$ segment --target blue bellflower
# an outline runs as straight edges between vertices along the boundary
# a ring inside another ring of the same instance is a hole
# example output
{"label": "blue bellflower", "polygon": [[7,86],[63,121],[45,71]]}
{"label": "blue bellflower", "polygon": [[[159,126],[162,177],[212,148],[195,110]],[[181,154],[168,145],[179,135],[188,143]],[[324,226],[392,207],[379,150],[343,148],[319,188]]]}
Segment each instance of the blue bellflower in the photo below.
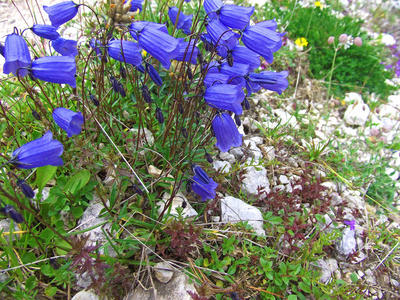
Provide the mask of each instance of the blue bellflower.
{"label": "blue bellflower", "polygon": [[79,52],[78,53],[77,45],[77,41],[72,40],[68,40],[61,37],[57,39],[52,41],[51,44],[55,51],[62,55],[63,56],[77,56]]}
{"label": "blue bellflower", "polygon": [[[139,9],[140,13],[142,10],[142,6],[143,0],[131,0],[130,2],[131,6],[130,10],[131,12],[135,12]],[[124,4],[125,3],[126,3],[130,0],[125,0]]]}
{"label": "blue bellflower", "polygon": [[201,167],[193,163],[191,167],[193,172],[196,176],[200,178],[200,180],[206,184],[208,184],[209,183],[211,179],[209,177],[204,171]]}
{"label": "blue bellflower", "polygon": [[210,22],[206,25],[207,32],[211,38],[212,41],[215,46],[221,46],[218,51],[224,51],[224,49],[228,50],[232,50],[237,45],[238,41],[239,35],[231,30],[226,26],[223,24],[218,20],[214,20]]}
{"label": "blue bellflower", "polygon": [[32,75],[36,78],[47,82],[63,84],[69,84],[72,88],[76,88],[76,67],[75,58],[71,56],[48,56],[50,57],[45,57],[34,60],[29,68],[28,68]]}
{"label": "blue bellflower", "polygon": [[91,39],[89,43],[90,47],[95,50],[96,54],[99,56],[101,56],[103,54],[102,49],[104,48],[102,48],[103,46],[101,41],[96,39]]}
{"label": "blue bellflower", "polygon": [[113,40],[109,42],[107,47],[109,56],[117,60],[136,66],[140,65],[142,61],[142,57],[140,52],[140,48],[138,44],[134,42],[122,40]]}
{"label": "blue bellflower", "polygon": [[57,125],[61,127],[62,129],[66,131],[69,138],[73,136],[73,135],[77,135],[81,133],[83,122],[84,124],[84,119],[81,112],[75,112],[66,108],[60,107],[61,108],[56,108],[53,112],[52,116]]}
{"label": "blue bellflower", "polygon": [[59,38],[60,36],[61,35],[57,32],[57,28],[51,25],[34,24],[33,27],[29,28],[38,36],[47,39],[51,40],[55,40]]}
{"label": "blue bellflower", "polygon": [[221,150],[219,151],[225,152],[229,151],[231,147],[238,147],[242,145],[242,134],[240,134],[232,117],[227,113],[223,113],[217,115],[212,122],[212,126],[217,142],[215,145]]}
{"label": "blue bellflower", "polygon": [[[133,38],[137,40],[139,44],[142,48],[156,59],[159,60],[165,69],[169,69],[171,64],[171,60],[175,58],[179,53],[179,41],[173,37],[169,35],[165,25],[149,22],[135,22],[131,24],[131,34]],[[141,28],[137,32],[136,28]]]}
{"label": "blue bellflower", "polygon": [[238,45],[236,47],[231,50],[232,57],[234,62],[234,64],[239,63],[248,65],[250,70],[252,70],[256,69],[260,66],[261,62],[260,59],[260,55],[251,50],[244,46]]}
{"label": "blue bellflower", "polygon": [[190,45],[189,47],[189,42],[187,42],[180,38],[179,40],[178,38],[179,43],[178,48],[179,46],[179,53],[174,59],[178,61],[190,61],[191,64],[196,64],[197,62],[197,57],[199,53],[199,49],[195,46],[194,45],[194,40],[190,40]]}
{"label": "blue bellflower", "polygon": [[242,41],[246,47],[264,57],[267,62],[271,64],[273,60],[273,53],[277,51],[281,48],[282,44],[281,38],[284,34],[279,33],[275,32],[277,25],[274,20],[271,20],[258,23],[253,26],[248,26],[243,32]]}
{"label": "blue bellflower", "polygon": [[[176,29],[182,29],[183,32],[188,35],[191,33],[191,29],[193,16],[192,14],[187,16],[181,11],[180,11]],[[176,7],[170,7],[168,13],[169,17],[173,25],[175,24],[178,16],[179,9]]]}
{"label": "blue bellflower", "polygon": [[49,165],[54,166],[59,166],[63,165],[63,161],[60,157],[63,152],[63,145],[58,141],[52,139],[52,134],[49,130],[48,132],[38,139],[31,141],[17,149],[13,152],[13,156],[10,162],[18,168],[25,169],[30,169]]}
{"label": "blue bellflower", "polygon": [[216,84],[207,88],[204,97],[205,100],[208,105],[214,108],[232,111],[236,114],[241,115],[243,111],[241,104],[245,98],[245,94],[240,85],[222,84]]}
{"label": "blue bellflower", "polygon": [[207,13],[210,20],[216,20],[219,15],[219,20],[225,25],[231,28],[237,29],[241,30],[247,26],[254,11],[254,7],[246,7],[235,5],[225,4],[220,0],[204,0],[204,7]]}
{"label": "blue bellflower", "polygon": [[284,90],[288,87],[288,82],[287,77],[289,73],[288,71],[283,71],[278,73],[270,71],[264,71],[258,74],[252,73],[245,77],[247,81],[246,87],[249,93],[249,87],[252,92],[257,92],[261,87],[269,90],[274,91],[281,95]]}
{"label": "blue bellflower", "polygon": [[61,25],[67,22],[75,17],[78,12],[79,4],[75,4],[74,2],[70,1],[66,1],[50,6],[43,6],[43,8],[48,15],[51,22],[53,26],[57,28]]}
{"label": "blue bellflower", "polygon": [[4,52],[5,62],[3,67],[3,71],[6,75],[12,72],[16,77],[18,71],[18,75],[22,77],[27,76],[28,72],[25,68],[29,66],[31,62],[31,58],[29,50],[26,42],[24,38],[16,33],[12,33],[6,37],[4,48]]}
{"label": "blue bellflower", "polygon": [[218,184],[210,178],[210,181],[206,184],[199,176],[195,175],[194,177],[193,175],[191,187],[194,192],[200,196],[202,201],[206,201],[208,199],[214,199],[216,195],[215,190],[217,188]]}

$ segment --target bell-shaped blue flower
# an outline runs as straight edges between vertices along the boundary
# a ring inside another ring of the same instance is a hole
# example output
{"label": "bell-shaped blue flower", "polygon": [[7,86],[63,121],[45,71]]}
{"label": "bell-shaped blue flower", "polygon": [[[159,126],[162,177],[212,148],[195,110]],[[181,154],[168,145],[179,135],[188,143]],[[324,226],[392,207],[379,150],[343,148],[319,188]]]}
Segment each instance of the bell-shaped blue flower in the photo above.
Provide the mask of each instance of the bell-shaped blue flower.
{"label": "bell-shaped blue flower", "polygon": [[[177,24],[177,29],[182,29],[183,32],[187,35],[191,33],[192,20],[193,16],[192,14],[187,16],[181,11],[179,14],[179,16]],[[176,20],[178,16],[179,9],[176,7],[170,7],[168,13],[169,17],[173,25],[176,23]]]}
{"label": "bell-shaped blue flower", "polygon": [[59,166],[63,165],[63,161],[60,157],[63,152],[63,145],[58,141],[52,139],[52,134],[49,130],[44,136],[40,138],[27,143],[14,151],[13,156],[10,162],[17,167],[23,169],[30,169],[44,166],[49,165],[55,166]]}
{"label": "bell-shaped blue flower", "polygon": [[206,184],[201,178],[196,175],[194,177],[193,175],[191,187],[194,192],[200,196],[202,201],[206,201],[208,199],[214,199],[216,195],[215,190],[217,188],[218,184],[210,178],[210,181]]}
{"label": "bell-shaped blue flower", "polygon": [[276,23],[273,19],[269,21],[261,22],[253,26],[248,26],[243,32],[242,41],[246,47],[264,57],[268,63],[272,63],[273,59],[273,53],[279,50],[282,45],[282,41],[281,38],[283,34],[275,32],[276,28]]}
{"label": "bell-shaped blue flower", "polygon": [[161,86],[162,84],[163,83],[161,78],[156,69],[151,64],[147,63],[146,64],[146,70],[150,77],[156,85]]}
{"label": "bell-shaped blue flower", "polygon": [[193,163],[191,167],[193,172],[203,183],[207,184],[209,183],[211,179],[209,177],[204,171],[201,167]]}
{"label": "bell-shaped blue flower", "polygon": [[[159,24],[154,23],[150,22],[135,22],[131,24],[131,35],[137,40],[139,44],[142,48],[156,59],[159,60],[165,69],[169,69],[171,64],[171,60],[175,58],[179,53],[179,41],[165,32],[166,27]],[[138,31],[136,31],[137,28],[142,28]]]}
{"label": "bell-shaped blue flower", "polygon": [[218,17],[217,13],[223,5],[223,4],[222,0],[205,0],[203,5],[205,10],[208,15],[209,20],[213,20],[217,18]]}
{"label": "bell-shaped blue flower", "polygon": [[102,52],[103,47],[102,42],[99,40],[95,39],[91,39],[89,43],[90,47],[95,50],[96,54],[100,56],[103,54],[103,50]]}
{"label": "bell-shaped blue flower", "polygon": [[57,39],[52,41],[51,44],[55,51],[64,56],[77,56],[79,52],[78,53],[77,45],[77,41],[73,40],[68,40],[61,37]]}
{"label": "bell-shaped blue flower", "polygon": [[189,42],[187,42],[180,38],[179,40],[178,38],[179,44],[179,53],[174,59],[178,61],[190,61],[191,64],[196,64],[197,62],[197,58],[199,51],[199,49],[195,46],[194,45],[194,40],[190,40],[190,45],[189,47]]}
{"label": "bell-shaped blue flower", "polygon": [[208,72],[203,81],[204,86],[208,88],[209,87],[213,85],[221,84],[225,84],[229,82],[230,77],[229,75],[217,72]]}
{"label": "bell-shaped blue flower", "polygon": [[57,28],[51,25],[35,24],[30,29],[38,36],[47,39],[51,40],[55,40],[59,38],[60,36],[61,35],[57,32]]}
{"label": "bell-shaped blue flower", "polygon": [[260,55],[251,50],[244,46],[238,45],[236,47],[231,50],[232,57],[234,62],[234,66],[237,63],[244,64],[248,65],[250,70],[252,70],[256,69],[260,66],[261,62],[260,59]]}
{"label": "bell-shaped blue flower", "polygon": [[165,24],[163,24],[147,21],[135,21],[137,22],[133,22],[130,27],[132,37],[133,37],[136,41],[138,36],[137,33],[142,31],[144,29],[148,29],[159,30],[167,34],[169,34],[168,30]]}
{"label": "bell-shaped blue flower", "polygon": [[51,22],[53,26],[57,28],[61,25],[67,22],[75,17],[78,12],[79,4],[76,4],[72,1],[66,1],[50,6],[43,6],[43,8],[48,15]]}
{"label": "bell-shaped blue flower", "polygon": [[217,115],[212,122],[212,126],[217,142],[215,145],[221,150],[219,151],[225,152],[229,151],[231,147],[238,147],[242,145],[242,134],[240,134],[232,117],[227,113],[217,114]]}
{"label": "bell-shaped blue flower", "polygon": [[[142,6],[143,0],[130,0],[130,1],[131,6],[130,10],[131,12],[135,12],[139,9],[140,13],[142,10]],[[124,4],[125,2],[126,4],[129,0],[125,0]]]}
{"label": "bell-shaped blue flower", "polygon": [[116,60],[128,63],[136,66],[140,65],[142,61],[142,57],[140,52],[140,48],[138,44],[134,42],[122,40],[113,40],[109,42],[107,47],[109,56]]}
{"label": "bell-shaped blue flower", "polygon": [[226,4],[228,5],[223,5],[219,12],[219,18],[222,23],[228,27],[241,30],[245,28],[250,22],[250,18],[254,11],[254,7],[246,7],[230,4]]}
{"label": "bell-shaped blue flower", "polygon": [[[264,71],[258,74],[252,73],[245,77],[250,84],[250,88],[255,92],[257,91],[258,85],[268,90],[276,91],[280,95],[288,86],[288,82],[287,77],[289,73],[288,71],[283,71],[279,73],[270,71]],[[249,89],[249,87],[246,88]]]}
{"label": "bell-shaped blue flower", "polygon": [[60,107],[61,108],[56,108],[53,112],[52,116],[57,125],[61,127],[63,130],[67,132],[68,137],[72,137],[73,135],[77,135],[81,133],[83,122],[84,124],[84,119],[81,112],[75,112],[66,108]]}
{"label": "bell-shaped blue flower", "polygon": [[63,84],[69,84],[71,87],[76,88],[76,81],[75,77],[76,73],[76,67],[75,58],[71,56],[48,56],[50,57],[45,57],[34,60],[29,68],[28,68],[32,75],[36,78],[47,82]]}
{"label": "bell-shaped blue flower", "polygon": [[221,50],[220,48],[219,51],[223,51],[224,48],[228,50],[231,50],[237,45],[238,41],[239,35],[231,30],[226,26],[223,24],[218,20],[214,20],[210,22],[209,22],[207,26],[206,25],[207,32],[210,36],[215,46],[221,46]]}
{"label": "bell-shaped blue flower", "polygon": [[204,98],[207,104],[212,107],[219,109],[232,111],[236,114],[241,115],[243,111],[241,104],[245,98],[245,94],[240,85],[222,84],[215,84],[215,85],[208,87],[205,92]]}
{"label": "bell-shaped blue flower", "polygon": [[6,75],[12,72],[16,77],[18,70],[18,75],[22,77],[27,76],[28,72],[25,68],[29,66],[31,62],[31,58],[29,50],[26,42],[24,38],[16,33],[12,33],[6,37],[4,48],[4,52],[5,62],[3,67],[3,71]]}

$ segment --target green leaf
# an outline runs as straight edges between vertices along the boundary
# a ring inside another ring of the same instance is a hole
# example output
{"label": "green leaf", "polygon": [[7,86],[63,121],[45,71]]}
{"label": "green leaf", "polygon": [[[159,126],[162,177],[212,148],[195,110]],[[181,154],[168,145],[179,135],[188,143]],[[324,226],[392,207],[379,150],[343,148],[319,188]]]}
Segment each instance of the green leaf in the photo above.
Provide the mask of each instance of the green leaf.
{"label": "green leaf", "polygon": [[350,278],[353,283],[357,283],[358,280],[358,276],[353,272],[350,276]]}
{"label": "green leaf", "polygon": [[46,166],[37,168],[36,175],[36,181],[39,191],[39,195],[45,186],[49,181],[49,180],[53,178],[56,172],[57,168],[56,166],[51,166],[50,165]]}
{"label": "green leaf", "polygon": [[71,178],[69,180],[65,186],[64,188],[64,192],[74,194],[85,186],[88,182],[90,178],[90,173],[88,170],[84,170],[76,174]]}
{"label": "green leaf", "polygon": [[300,289],[307,293],[311,293],[311,289],[309,285],[305,284],[304,282],[300,282],[298,285]]}
{"label": "green leaf", "polygon": [[288,300],[297,300],[297,296],[295,295],[289,295],[287,299]]}
{"label": "green leaf", "polygon": [[57,290],[57,287],[48,286],[47,288],[46,286],[45,293],[48,297],[52,297],[56,294]]}

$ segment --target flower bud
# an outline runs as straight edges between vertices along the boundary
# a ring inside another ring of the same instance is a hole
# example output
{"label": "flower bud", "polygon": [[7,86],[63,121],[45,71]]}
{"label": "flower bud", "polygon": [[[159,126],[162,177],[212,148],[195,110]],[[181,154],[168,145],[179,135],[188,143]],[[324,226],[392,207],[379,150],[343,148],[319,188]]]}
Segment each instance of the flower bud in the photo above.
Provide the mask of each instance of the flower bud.
{"label": "flower bud", "polygon": [[127,75],[126,69],[121,65],[120,68],[120,74],[122,78],[126,79]]}
{"label": "flower bud", "polygon": [[329,43],[327,44],[331,44],[334,43],[335,38],[333,37],[335,36],[331,36],[329,37],[327,42]]}
{"label": "flower bud", "polygon": [[234,119],[237,126],[241,126],[241,122],[240,117],[239,115],[235,114]]}
{"label": "flower bud", "polygon": [[25,180],[17,178],[17,184],[20,188],[24,195],[29,198],[34,198],[35,196],[35,194],[31,187],[25,182]]}
{"label": "flower bud", "polygon": [[135,184],[132,183],[132,186],[128,187],[131,189],[136,193],[140,195],[143,195],[143,191]]}
{"label": "flower bud", "polygon": [[146,103],[152,103],[153,100],[152,99],[150,95],[150,93],[148,89],[147,85],[142,85],[141,89],[143,98]]}
{"label": "flower bud", "polygon": [[4,213],[3,214],[8,216],[9,217],[17,223],[23,223],[24,221],[24,219],[22,215],[18,212],[16,210],[12,205],[5,205],[4,207],[0,208],[0,213]]}
{"label": "flower bud", "polygon": [[243,102],[244,108],[247,110],[251,109],[250,108],[250,104],[246,96]]}
{"label": "flower bud", "polygon": [[154,83],[159,86],[161,86],[163,82],[160,76],[154,67],[150,64],[146,63],[146,70],[149,75]]}
{"label": "flower bud", "polygon": [[178,111],[181,115],[182,114],[184,113],[184,109],[182,104],[180,103],[179,103],[178,107]]}
{"label": "flower bud", "polygon": [[202,65],[204,61],[203,58],[202,54],[200,53],[202,52],[198,52],[197,56],[197,60],[200,65]]}
{"label": "flower bud", "polygon": [[160,108],[158,107],[157,107],[155,112],[155,116],[157,120],[160,123],[158,124],[163,124],[164,122],[164,117],[162,112]]}
{"label": "flower bud", "polygon": [[193,79],[193,75],[192,71],[190,67],[188,67],[187,70],[187,76],[189,80],[192,80]]}
{"label": "flower bud", "polygon": [[185,139],[188,138],[188,132],[186,128],[184,127],[182,127],[181,130],[181,132]]}
{"label": "flower bud", "polygon": [[112,87],[114,91],[114,92],[119,93],[118,81],[117,81],[115,77],[111,75],[110,77],[110,81],[112,85]]}
{"label": "flower bud", "polygon": [[90,99],[97,108],[100,104],[96,97],[96,96],[91,94],[89,97],[90,97]]}
{"label": "flower bud", "polygon": [[209,163],[213,163],[213,159],[211,155],[206,151],[205,150],[205,155],[206,159]]}
{"label": "flower bud", "polygon": [[348,39],[348,35],[346,34],[341,34],[339,37],[339,42],[343,44],[344,44],[346,43]]}
{"label": "flower bud", "polygon": [[362,43],[362,39],[360,37],[356,37],[354,40],[354,44],[359,47],[361,47],[363,42]]}
{"label": "flower bud", "polygon": [[228,51],[227,55],[226,59],[227,58],[228,65],[231,67],[233,66],[234,60],[232,54],[232,52],[230,51]]}
{"label": "flower bud", "polygon": [[39,114],[36,110],[32,110],[32,114],[34,118],[35,117],[38,121],[39,120],[40,122],[41,118]]}
{"label": "flower bud", "polygon": [[117,82],[118,86],[118,91],[121,95],[122,97],[126,97],[126,93],[122,84],[123,83]]}

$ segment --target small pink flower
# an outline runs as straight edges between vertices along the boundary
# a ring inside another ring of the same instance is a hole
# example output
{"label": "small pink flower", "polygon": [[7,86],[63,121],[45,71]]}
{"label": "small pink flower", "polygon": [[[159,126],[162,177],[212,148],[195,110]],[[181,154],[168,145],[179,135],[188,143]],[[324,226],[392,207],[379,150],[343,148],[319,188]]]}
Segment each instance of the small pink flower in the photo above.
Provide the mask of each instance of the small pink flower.
{"label": "small pink flower", "polygon": [[348,37],[348,35],[346,34],[341,34],[339,37],[339,42],[343,44],[347,43]]}
{"label": "small pink flower", "polygon": [[380,134],[380,130],[377,128],[372,128],[370,131],[370,135],[376,137]]}
{"label": "small pink flower", "polygon": [[327,42],[329,43],[327,44],[331,44],[334,43],[335,38],[333,37],[335,36],[331,36],[329,37]]}
{"label": "small pink flower", "polygon": [[359,47],[361,47],[363,42],[362,43],[362,39],[360,37],[356,37],[354,40],[354,44]]}

